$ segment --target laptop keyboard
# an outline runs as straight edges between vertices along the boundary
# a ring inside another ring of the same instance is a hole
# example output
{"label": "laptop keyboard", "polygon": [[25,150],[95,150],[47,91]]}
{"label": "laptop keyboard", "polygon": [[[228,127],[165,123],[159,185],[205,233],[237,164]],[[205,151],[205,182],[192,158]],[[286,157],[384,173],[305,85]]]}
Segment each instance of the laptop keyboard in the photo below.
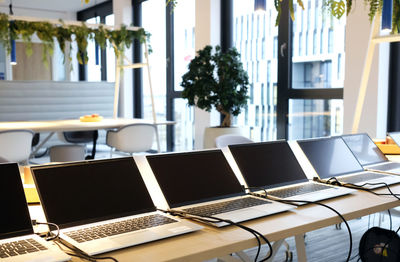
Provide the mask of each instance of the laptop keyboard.
{"label": "laptop keyboard", "polygon": [[190,208],[184,209],[182,210],[191,214],[202,216],[210,216],[237,210],[260,205],[272,203],[270,201],[249,197],[245,198],[241,198],[233,200],[221,202],[218,203],[201,206]]}
{"label": "laptop keyboard", "polygon": [[43,250],[47,250],[47,248],[40,244],[40,243],[33,239],[27,239],[25,240],[24,240],[9,242],[2,244],[0,244],[0,259],[2,258],[6,258],[25,254],[30,253],[37,252]]}
{"label": "laptop keyboard", "polygon": [[150,228],[158,226],[177,222],[177,221],[168,217],[158,214],[152,215],[130,219],[113,223],[91,227],[74,231],[71,231],[65,234],[79,243],[85,242],[93,240],[107,237],[125,233],[132,232],[143,229]]}
{"label": "laptop keyboard", "polygon": [[387,162],[386,164],[385,162],[385,164],[373,167],[370,169],[375,169],[383,171],[386,171],[400,168],[400,163]]}
{"label": "laptop keyboard", "polygon": [[267,193],[276,197],[282,198],[286,198],[294,196],[308,193],[313,192],[329,189],[332,189],[333,187],[328,186],[321,184],[313,183],[309,183],[307,184],[299,185],[299,186],[280,189],[275,190],[267,191]]}
{"label": "laptop keyboard", "polygon": [[[341,182],[350,183],[358,183],[374,179],[385,179],[389,176],[385,175],[376,173],[363,173],[361,174],[344,177],[339,178],[340,183]],[[382,182],[384,182],[383,180]]]}

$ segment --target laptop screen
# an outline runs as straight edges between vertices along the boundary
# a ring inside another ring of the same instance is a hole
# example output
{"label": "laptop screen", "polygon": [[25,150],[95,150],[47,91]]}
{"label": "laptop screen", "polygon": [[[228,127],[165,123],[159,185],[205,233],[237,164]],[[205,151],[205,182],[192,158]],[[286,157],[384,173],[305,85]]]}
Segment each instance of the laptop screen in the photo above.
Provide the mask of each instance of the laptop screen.
{"label": "laptop screen", "polygon": [[42,205],[48,221],[57,224],[62,228],[131,215],[155,210],[152,200],[136,165],[132,157],[80,162],[44,166],[32,167],[32,171],[39,194]]}
{"label": "laptop screen", "polygon": [[321,179],[327,179],[335,176],[339,176],[344,174],[363,171],[363,168],[354,156],[341,137],[334,137],[330,138],[325,138],[297,141],[302,150],[309,160]]}
{"label": "laptop screen", "polygon": [[29,234],[33,234],[33,230],[26,200],[24,192],[21,178],[18,166],[16,163],[7,163],[3,164],[0,164],[0,198],[2,201],[2,209],[0,217],[0,239],[4,239],[10,237],[21,236]]}
{"label": "laptop screen", "polygon": [[388,134],[393,140],[397,145],[398,146],[400,146],[400,132],[389,132]]}
{"label": "laptop screen", "polygon": [[388,160],[381,151],[367,134],[352,134],[350,135],[343,135],[342,138],[358,160],[362,166],[369,165],[384,162]]}
{"label": "laptop screen", "polygon": [[220,149],[207,151],[190,152],[147,156],[148,161],[162,191],[168,203],[171,208],[202,202],[209,200],[224,198],[228,196],[239,195],[243,195],[244,191]]}
{"label": "laptop screen", "polygon": [[308,180],[292,151],[286,141],[277,141],[275,142],[269,142],[234,145],[230,145],[229,148],[246,182],[249,187],[259,187],[268,188],[296,183],[297,182],[303,182]]}

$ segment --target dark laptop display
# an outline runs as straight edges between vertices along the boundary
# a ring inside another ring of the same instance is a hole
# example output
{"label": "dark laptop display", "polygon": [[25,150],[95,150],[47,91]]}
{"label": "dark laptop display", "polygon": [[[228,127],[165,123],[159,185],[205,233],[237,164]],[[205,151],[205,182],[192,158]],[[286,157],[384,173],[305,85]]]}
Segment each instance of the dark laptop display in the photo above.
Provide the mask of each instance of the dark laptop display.
{"label": "dark laptop display", "polygon": [[361,172],[363,168],[347,146],[341,137],[333,137],[331,138],[325,138],[305,140],[298,141],[299,145],[309,160],[321,179],[326,179],[350,173]]}
{"label": "dark laptop display", "polygon": [[0,214],[0,239],[3,239],[18,236],[33,234],[32,226],[23,188],[18,166],[16,163],[8,163],[4,164],[0,164],[0,199],[2,199],[2,210],[6,211]]}
{"label": "dark laptop display", "polygon": [[243,187],[241,186],[223,154],[221,150],[206,150],[208,151],[179,153],[171,154],[146,156],[148,161],[163,193],[170,207],[175,208],[185,205],[203,202],[209,200],[224,198],[228,196],[241,195],[245,194]]}
{"label": "dark laptop display", "polygon": [[343,135],[342,137],[348,147],[349,147],[362,166],[380,163],[384,162],[388,160],[381,151],[375,144],[371,138],[367,134],[363,133],[364,134],[359,134]]}
{"label": "dark laptop display", "polygon": [[229,148],[242,174],[245,178],[249,187],[263,187],[267,188],[308,181],[306,176],[293,153],[286,141],[277,141],[275,142],[269,142],[234,145],[230,145]]}
{"label": "dark laptop display", "polygon": [[137,167],[132,157],[114,159],[82,162],[62,164],[50,168],[45,166],[33,168],[35,182],[39,189],[40,198],[48,221],[58,224],[62,228],[115,218],[137,214],[156,210],[151,198]]}

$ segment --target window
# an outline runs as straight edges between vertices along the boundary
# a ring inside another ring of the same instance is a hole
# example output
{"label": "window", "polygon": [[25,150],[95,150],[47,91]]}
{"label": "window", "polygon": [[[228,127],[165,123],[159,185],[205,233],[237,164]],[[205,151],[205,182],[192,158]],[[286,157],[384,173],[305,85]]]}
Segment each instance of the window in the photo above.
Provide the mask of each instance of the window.
{"label": "window", "polygon": [[[234,20],[247,20],[247,28],[251,28],[254,33],[248,36],[249,38],[238,37],[234,38],[234,45],[240,52],[240,46],[249,42],[250,49],[245,53],[241,51],[241,57],[243,65],[249,76],[250,83],[249,94],[250,98],[247,106],[242,112],[233,122],[237,125],[247,127],[253,140],[270,140],[276,138],[276,98],[273,98],[276,94],[274,87],[277,79],[273,76],[277,71],[278,35],[277,27],[275,27],[276,12],[272,2],[267,2],[267,9],[265,13],[254,13],[254,0],[234,0]],[[235,35],[239,36],[241,28],[234,25],[233,31]],[[251,54],[261,49],[261,55]],[[264,33],[254,31],[256,28]],[[255,44],[262,45],[255,48]],[[268,15],[268,19],[264,18]]]}

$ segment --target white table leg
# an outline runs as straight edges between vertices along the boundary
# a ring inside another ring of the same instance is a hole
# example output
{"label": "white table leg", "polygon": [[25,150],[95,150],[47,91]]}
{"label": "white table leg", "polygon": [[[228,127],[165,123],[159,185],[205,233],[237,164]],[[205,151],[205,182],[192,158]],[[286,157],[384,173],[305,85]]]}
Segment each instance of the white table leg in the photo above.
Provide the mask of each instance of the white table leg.
{"label": "white table leg", "polygon": [[305,262],[307,261],[306,254],[305,243],[304,238],[304,234],[300,234],[302,235],[296,235],[295,238],[296,248],[298,260],[298,262]]}

